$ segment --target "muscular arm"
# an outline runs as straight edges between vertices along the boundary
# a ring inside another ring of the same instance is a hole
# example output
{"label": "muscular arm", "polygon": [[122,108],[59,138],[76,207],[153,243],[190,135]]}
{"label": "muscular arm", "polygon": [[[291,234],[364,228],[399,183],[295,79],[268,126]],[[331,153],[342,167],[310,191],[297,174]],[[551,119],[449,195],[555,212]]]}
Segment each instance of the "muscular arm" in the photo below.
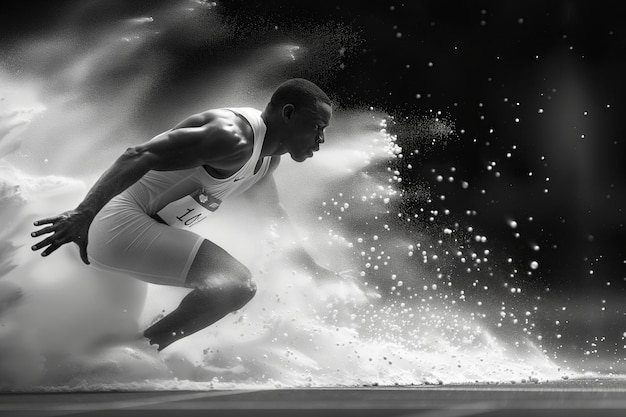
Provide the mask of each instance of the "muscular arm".
{"label": "muscular arm", "polygon": [[127,149],[99,179],[90,190],[83,201],[77,209],[89,214],[95,216],[109,200],[129,187],[151,170],[164,171],[186,169],[206,165],[216,168],[223,168],[235,165],[245,156],[245,146],[240,146],[230,133],[225,131],[221,126],[207,124],[199,127],[183,127],[162,133],[147,143],[133,147]]}
{"label": "muscular arm", "polygon": [[33,246],[33,250],[45,249],[41,255],[47,256],[64,244],[73,241],[79,245],[82,260],[89,264],[86,253],[88,229],[95,216],[107,202],[136,182],[150,170],[175,170],[191,168],[203,165],[208,165],[218,169],[231,169],[247,159],[250,148],[245,137],[237,126],[226,118],[214,114],[203,124],[198,126],[198,119],[190,118],[171,130],[163,133],[143,144],[127,149],[96,182],[76,209],[65,212],[57,216],[36,221],[34,226],[50,225],[32,233],[33,238],[50,232],[52,235]]}

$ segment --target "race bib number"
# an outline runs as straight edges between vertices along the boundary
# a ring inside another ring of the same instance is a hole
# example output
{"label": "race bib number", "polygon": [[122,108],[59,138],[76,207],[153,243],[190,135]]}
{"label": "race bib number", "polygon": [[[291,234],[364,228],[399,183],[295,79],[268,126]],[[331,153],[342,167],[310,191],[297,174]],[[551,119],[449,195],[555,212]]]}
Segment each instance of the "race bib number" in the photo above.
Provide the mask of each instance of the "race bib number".
{"label": "race bib number", "polygon": [[169,225],[174,227],[185,228],[191,228],[207,218],[210,213],[216,211],[219,207],[222,201],[209,194],[204,192],[204,190],[199,190],[195,192],[169,204],[157,213],[159,217]]}

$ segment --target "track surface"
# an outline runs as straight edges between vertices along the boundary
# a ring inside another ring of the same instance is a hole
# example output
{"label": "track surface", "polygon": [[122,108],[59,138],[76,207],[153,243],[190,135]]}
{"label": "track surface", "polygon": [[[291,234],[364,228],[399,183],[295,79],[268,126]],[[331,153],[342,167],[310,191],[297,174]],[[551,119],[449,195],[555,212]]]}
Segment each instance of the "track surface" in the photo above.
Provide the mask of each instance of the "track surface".
{"label": "track surface", "polygon": [[545,416],[581,417],[596,416],[626,416],[626,380],[582,379],[534,384],[478,385],[451,385],[408,387],[333,388],[323,389],[283,389],[254,391],[234,390],[194,391],[59,393],[0,394],[0,417],[104,416],[132,417],[137,416],[166,417],[216,416],[294,417],[390,417]]}

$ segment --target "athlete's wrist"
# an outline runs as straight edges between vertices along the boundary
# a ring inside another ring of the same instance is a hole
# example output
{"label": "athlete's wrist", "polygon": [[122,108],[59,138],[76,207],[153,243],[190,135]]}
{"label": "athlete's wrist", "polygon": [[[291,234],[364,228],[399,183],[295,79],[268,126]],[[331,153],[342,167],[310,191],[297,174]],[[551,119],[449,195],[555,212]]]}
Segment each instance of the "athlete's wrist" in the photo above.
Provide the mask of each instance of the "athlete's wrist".
{"label": "athlete's wrist", "polygon": [[93,219],[98,212],[99,210],[86,204],[81,204],[74,209],[74,213],[84,216],[88,218]]}

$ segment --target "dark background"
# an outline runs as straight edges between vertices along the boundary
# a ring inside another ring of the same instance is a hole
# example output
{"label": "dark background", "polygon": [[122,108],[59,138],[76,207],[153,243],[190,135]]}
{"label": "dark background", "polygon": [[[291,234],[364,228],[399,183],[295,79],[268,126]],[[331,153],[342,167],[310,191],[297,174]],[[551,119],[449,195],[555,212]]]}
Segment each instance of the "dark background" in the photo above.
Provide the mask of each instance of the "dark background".
{"label": "dark background", "polygon": [[[535,283],[565,294],[612,293],[626,289],[624,235],[624,128],[620,120],[624,112],[622,75],[626,69],[626,28],[617,1],[463,1],[380,2],[350,6],[338,1],[310,3],[268,2],[254,6],[245,1],[224,2],[226,11],[240,18],[252,18],[287,31],[294,25],[341,23],[357,30],[364,42],[345,53],[345,69],[322,82],[339,97],[343,106],[370,105],[395,115],[400,146],[421,148],[421,156],[404,158],[402,168],[411,162],[413,170],[403,170],[403,185],[410,195],[412,185],[427,181],[433,196],[445,194],[446,201],[421,202],[435,208],[478,212],[468,221],[522,259],[539,261],[540,269],[533,271]],[[415,117],[433,111],[454,122],[457,137],[442,144],[427,147],[413,130]],[[471,184],[465,191],[458,182],[434,181],[433,168],[447,179],[451,167],[455,168],[454,176]],[[511,230],[506,219],[516,219],[519,228]],[[491,171],[486,168],[492,162],[497,163]]]}

